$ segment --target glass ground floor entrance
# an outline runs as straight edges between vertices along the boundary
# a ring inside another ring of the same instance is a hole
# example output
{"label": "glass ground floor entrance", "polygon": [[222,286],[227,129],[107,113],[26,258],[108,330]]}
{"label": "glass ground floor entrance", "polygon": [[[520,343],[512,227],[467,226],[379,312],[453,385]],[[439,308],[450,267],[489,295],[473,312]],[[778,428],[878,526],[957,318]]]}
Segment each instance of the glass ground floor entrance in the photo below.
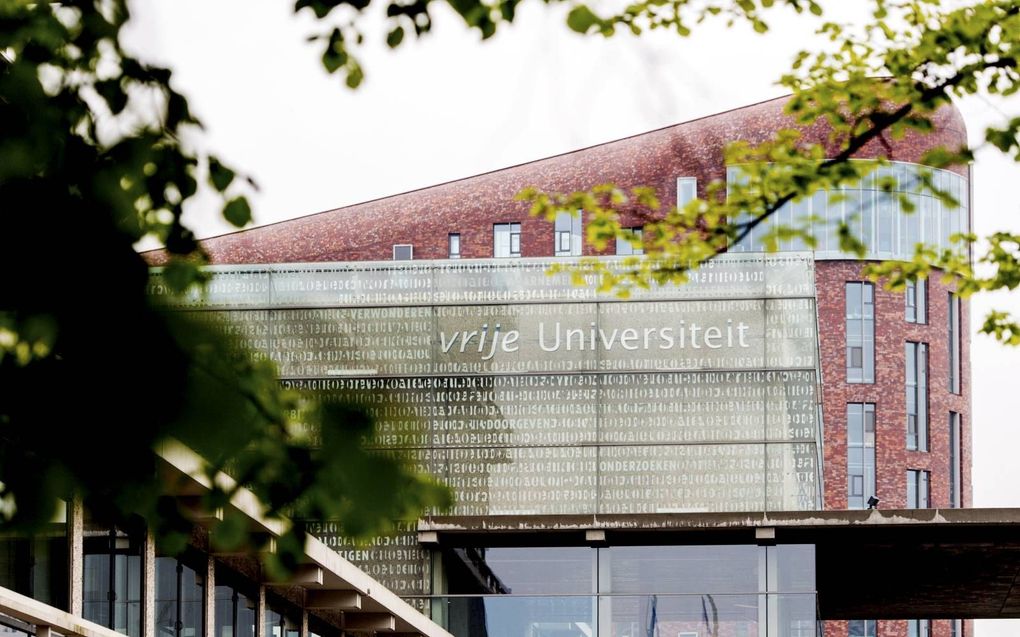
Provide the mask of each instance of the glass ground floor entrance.
{"label": "glass ground floor entrance", "polygon": [[433,619],[457,637],[803,637],[817,635],[814,546],[799,544],[771,546],[743,545],[570,547],[444,547],[433,553],[433,595],[426,600]]}

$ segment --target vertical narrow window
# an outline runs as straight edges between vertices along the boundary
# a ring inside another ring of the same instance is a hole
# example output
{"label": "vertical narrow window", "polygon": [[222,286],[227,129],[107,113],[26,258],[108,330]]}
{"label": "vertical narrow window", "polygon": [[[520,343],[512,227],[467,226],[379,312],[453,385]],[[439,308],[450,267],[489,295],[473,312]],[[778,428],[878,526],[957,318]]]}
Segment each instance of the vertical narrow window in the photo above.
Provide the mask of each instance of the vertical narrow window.
{"label": "vertical narrow window", "polygon": [[413,245],[409,244],[397,244],[393,246],[393,260],[413,260]]}
{"label": "vertical narrow window", "polygon": [[874,620],[851,620],[848,624],[848,635],[851,637],[877,637],[877,622]]}
{"label": "vertical narrow window", "polygon": [[616,255],[639,255],[643,254],[643,244],[642,246],[643,231],[642,227],[626,228],[633,239],[622,237],[617,237],[616,242]]}
{"label": "vertical narrow window", "polygon": [[847,383],[874,383],[874,288],[871,283],[857,282],[847,282],[845,290],[846,308],[846,355]]}
{"label": "vertical narrow window", "polygon": [[677,207],[682,208],[688,203],[696,198],[697,194],[697,179],[693,177],[677,177]]}
{"label": "vertical narrow window", "polygon": [[960,341],[961,337],[960,328],[960,298],[951,292],[948,295],[948,339],[949,391],[956,394],[961,393],[960,370]]}
{"label": "vertical narrow window", "polygon": [[555,256],[580,256],[582,249],[582,211],[573,212],[561,211],[556,214],[555,225],[555,239],[554,252]]}
{"label": "vertical narrow window", "polygon": [[950,411],[949,417],[949,507],[958,508],[962,506],[961,480],[961,458],[960,454],[961,426],[960,413]]}
{"label": "vertical narrow window", "polygon": [[927,279],[922,279],[915,281],[908,281],[905,293],[905,299],[906,309],[905,320],[910,323],[927,324]]}
{"label": "vertical narrow window", "polygon": [[923,619],[908,620],[908,637],[930,637],[930,620]]}
{"label": "vertical narrow window", "polygon": [[450,233],[448,236],[448,259],[461,259],[461,235],[458,233]]}
{"label": "vertical narrow window", "polygon": [[930,504],[929,495],[930,495],[929,484],[930,472],[923,470],[907,470],[907,508],[912,509],[924,509],[929,508]]}
{"label": "vertical narrow window", "polygon": [[521,257],[520,239],[521,233],[521,223],[502,223],[493,225],[493,256],[497,258]]}
{"label": "vertical narrow window", "polygon": [[906,445],[908,450],[928,451],[928,357],[927,344],[921,343],[907,342],[905,346],[905,377],[907,428],[907,434]]}
{"label": "vertical narrow window", "polygon": [[962,620],[957,619],[955,620],[950,620],[950,637],[962,637],[963,633],[962,628]]}
{"label": "vertical narrow window", "polygon": [[869,498],[875,494],[875,405],[871,403],[849,403],[847,407],[847,452],[848,486],[848,509],[864,509]]}

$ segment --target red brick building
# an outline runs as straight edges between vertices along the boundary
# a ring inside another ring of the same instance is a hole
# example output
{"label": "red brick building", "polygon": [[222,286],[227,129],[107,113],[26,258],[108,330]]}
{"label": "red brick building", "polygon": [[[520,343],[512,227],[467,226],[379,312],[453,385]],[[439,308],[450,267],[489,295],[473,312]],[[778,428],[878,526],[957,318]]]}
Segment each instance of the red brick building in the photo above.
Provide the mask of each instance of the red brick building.
{"label": "red brick building", "polygon": [[[935,277],[906,292],[891,292],[861,276],[863,261],[848,259],[823,238],[816,254],[815,273],[824,431],[824,508],[830,509],[862,508],[873,495],[882,509],[959,507],[971,505],[971,436],[969,326],[967,303],[952,296],[952,286]],[[692,186],[701,197],[710,182],[728,178],[722,148],[731,141],[761,142],[792,123],[783,113],[784,99],[777,99],[545,159],[423,189],[206,240],[202,243],[215,264],[264,264],[415,259],[547,257],[592,252],[577,241],[578,229],[530,217],[526,206],[513,198],[524,187],[567,192],[604,184],[654,187],[663,202],[683,202]],[[869,259],[910,258],[915,242],[924,241],[948,247],[948,235],[970,228],[968,167],[933,173],[936,185],[952,193],[963,205],[955,210],[915,188],[919,160],[927,149],[938,146],[956,147],[966,142],[964,123],[956,109],[943,109],[936,114],[934,134],[873,141],[857,157],[891,160],[887,172],[918,205],[915,215],[903,215],[894,201],[873,184],[849,192],[842,203],[817,198],[790,212],[853,223],[869,245]],[[825,635],[960,635],[963,626],[953,621],[894,620],[878,622],[831,622]],[[806,141],[825,142],[827,130],[821,125],[801,131]],[[754,237],[739,249],[755,250]]]}

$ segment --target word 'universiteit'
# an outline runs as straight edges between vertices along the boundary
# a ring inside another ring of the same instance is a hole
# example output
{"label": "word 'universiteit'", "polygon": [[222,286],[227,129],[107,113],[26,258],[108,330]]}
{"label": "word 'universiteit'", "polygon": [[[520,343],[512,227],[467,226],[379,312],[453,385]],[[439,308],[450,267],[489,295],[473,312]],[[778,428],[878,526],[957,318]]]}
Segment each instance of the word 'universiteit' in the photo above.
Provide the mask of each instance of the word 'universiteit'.
{"label": "word 'universiteit'", "polygon": [[[538,325],[538,344],[544,351],[555,352],[563,348],[567,351],[590,351],[602,346],[607,352],[617,348],[626,350],[688,348],[694,349],[747,348],[751,346],[746,339],[750,326],[741,321],[735,324],[732,319],[727,319],[724,326],[705,326],[699,323],[680,320],[676,326],[602,329],[593,321],[588,328],[565,328],[557,321],[551,329],[543,322]],[[512,353],[520,349],[521,334],[519,330],[502,331],[502,325],[497,323],[491,328],[486,322],[480,330],[445,332],[439,333],[443,353],[458,352],[462,353],[473,352],[483,354],[482,360],[488,360],[494,357],[497,351]]]}

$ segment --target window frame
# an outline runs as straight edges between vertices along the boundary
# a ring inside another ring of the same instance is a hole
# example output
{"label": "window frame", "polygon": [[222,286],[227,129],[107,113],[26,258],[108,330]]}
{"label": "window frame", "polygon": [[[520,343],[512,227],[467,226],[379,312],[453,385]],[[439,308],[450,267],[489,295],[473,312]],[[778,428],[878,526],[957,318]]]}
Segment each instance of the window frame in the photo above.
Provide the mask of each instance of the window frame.
{"label": "window frame", "polygon": [[[460,259],[462,254],[461,235],[460,233],[448,233],[448,259]],[[456,250],[453,249],[456,244]]]}
{"label": "window frame", "polygon": [[[392,260],[397,261],[407,261],[414,260],[414,248],[413,244],[393,244],[392,249]],[[409,248],[409,254],[407,258],[398,258],[398,248]]]}

